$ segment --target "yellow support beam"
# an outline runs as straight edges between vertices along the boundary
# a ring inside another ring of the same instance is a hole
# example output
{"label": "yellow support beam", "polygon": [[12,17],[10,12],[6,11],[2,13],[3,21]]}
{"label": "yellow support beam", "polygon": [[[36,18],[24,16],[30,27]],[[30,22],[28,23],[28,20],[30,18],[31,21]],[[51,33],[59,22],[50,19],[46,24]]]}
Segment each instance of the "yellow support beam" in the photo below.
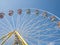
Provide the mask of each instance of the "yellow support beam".
{"label": "yellow support beam", "polygon": [[[10,32],[7,36],[7,38],[3,41],[2,41],[1,45],[2,45],[12,36],[13,32]],[[2,38],[4,38],[3,36]]]}
{"label": "yellow support beam", "polygon": [[[1,45],[5,45],[3,44],[14,34],[18,39],[16,40],[20,40],[18,42],[19,45],[28,45],[25,41],[17,31],[12,31],[14,32],[11,32],[1,38],[2,39],[4,40],[2,41]],[[15,45],[15,44],[14,43],[14,45]]]}
{"label": "yellow support beam", "polygon": [[16,34],[17,35],[19,40],[22,41],[22,45],[28,45],[25,41],[17,31],[16,30],[14,34]]}

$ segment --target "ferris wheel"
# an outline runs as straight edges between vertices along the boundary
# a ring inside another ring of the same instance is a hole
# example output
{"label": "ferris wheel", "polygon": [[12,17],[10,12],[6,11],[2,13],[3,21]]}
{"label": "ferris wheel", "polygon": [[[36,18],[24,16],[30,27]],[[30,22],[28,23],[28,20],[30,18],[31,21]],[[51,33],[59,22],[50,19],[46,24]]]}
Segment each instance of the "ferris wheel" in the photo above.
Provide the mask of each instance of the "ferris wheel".
{"label": "ferris wheel", "polygon": [[[16,30],[19,34],[20,34],[23,39],[22,39],[21,43],[24,42],[27,44],[21,44],[19,45],[24,45],[28,44],[26,45],[60,45],[60,18],[59,18],[53,14],[48,12],[49,11],[45,11],[40,9],[34,9],[30,8],[32,9],[20,9],[12,10],[14,9],[8,10],[7,9],[6,13],[4,12],[0,12],[0,38],[1,38],[0,41],[0,45],[3,45],[2,43],[3,41],[5,39],[1,40],[3,39],[1,37],[4,36],[3,37],[4,38],[7,36],[4,37],[5,34],[6,36],[8,33],[8,35],[12,34],[12,31],[14,34]],[[8,40],[7,41],[5,40],[4,43],[5,41],[4,45],[8,45],[13,45],[14,41],[15,43],[14,36],[15,34],[11,36],[10,36]]]}

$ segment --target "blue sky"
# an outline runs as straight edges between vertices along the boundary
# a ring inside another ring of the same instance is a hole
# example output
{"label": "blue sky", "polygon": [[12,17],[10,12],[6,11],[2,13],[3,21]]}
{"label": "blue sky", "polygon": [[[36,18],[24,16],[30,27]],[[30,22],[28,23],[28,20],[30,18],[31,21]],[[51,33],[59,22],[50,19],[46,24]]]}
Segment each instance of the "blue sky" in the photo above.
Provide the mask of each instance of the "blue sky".
{"label": "blue sky", "polygon": [[41,9],[46,10],[58,16],[59,18],[60,16],[59,17],[60,13],[60,0],[0,0],[0,9],[4,10],[11,9],[24,8],[37,8]]}

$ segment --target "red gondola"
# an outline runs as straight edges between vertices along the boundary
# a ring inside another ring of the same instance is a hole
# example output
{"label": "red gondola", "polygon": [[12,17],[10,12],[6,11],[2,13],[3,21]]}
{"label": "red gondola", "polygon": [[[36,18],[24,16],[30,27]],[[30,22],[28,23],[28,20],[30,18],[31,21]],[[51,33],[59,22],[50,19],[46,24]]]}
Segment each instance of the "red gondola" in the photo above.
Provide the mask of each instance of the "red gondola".
{"label": "red gondola", "polygon": [[11,16],[13,15],[14,11],[13,10],[9,10],[9,11],[8,15]]}
{"label": "red gondola", "polygon": [[18,9],[17,11],[19,12],[17,12],[19,15],[22,14],[22,9]]}
{"label": "red gondola", "polygon": [[0,13],[0,18],[3,18],[5,14],[6,13]]}

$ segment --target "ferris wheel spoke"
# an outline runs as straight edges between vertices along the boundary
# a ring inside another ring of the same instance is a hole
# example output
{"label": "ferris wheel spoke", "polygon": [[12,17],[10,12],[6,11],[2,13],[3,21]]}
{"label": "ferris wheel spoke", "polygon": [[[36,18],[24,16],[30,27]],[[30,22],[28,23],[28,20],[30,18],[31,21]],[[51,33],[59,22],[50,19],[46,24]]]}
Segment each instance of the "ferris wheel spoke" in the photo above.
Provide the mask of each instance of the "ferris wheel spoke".
{"label": "ferris wheel spoke", "polygon": [[[24,19],[23,19],[20,29],[22,30],[24,23]],[[23,18],[24,18],[24,17],[23,16]]]}
{"label": "ferris wheel spoke", "polygon": [[60,39],[58,39],[56,40],[53,41],[56,42],[60,41]]}
{"label": "ferris wheel spoke", "polygon": [[6,27],[3,28],[7,28],[11,30],[10,27],[6,26],[6,25],[4,22],[0,22],[1,25],[0,26],[3,25]]}
{"label": "ferris wheel spoke", "polygon": [[14,19],[12,15],[12,24],[13,30],[15,28]]}
{"label": "ferris wheel spoke", "polygon": [[[37,42],[38,40],[37,39],[29,37],[27,38],[26,36],[26,40],[29,41],[28,43],[33,43],[31,44],[35,43],[35,44],[39,42]],[[27,40],[27,39],[28,39],[29,40]]]}
{"label": "ferris wheel spoke", "polygon": [[9,28],[1,27],[3,29],[9,31],[10,29]]}
{"label": "ferris wheel spoke", "polygon": [[57,29],[55,25],[54,27],[54,30],[57,30],[52,34],[58,33],[56,32],[60,32],[60,29]]}
{"label": "ferris wheel spoke", "polygon": [[[30,37],[28,37],[28,40],[30,40],[34,42],[37,42],[37,39]],[[27,38],[27,37],[26,36],[26,38]]]}
{"label": "ferris wheel spoke", "polygon": [[[23,26],[24,27],[24,30],[26,28],[26,25],[30,26],[27,23],[29,23],[30,20],[32,20],[33,17],[35,18],[36,16],[33,16],[32,14],[31,15],[30,14],[27,15],[30,17],[28,19],[26,19],[26,21]],[[32,16],[33,16],[33,17]]]}
{"label": "ferris wheel spoke", "polygon": [[16,23],[16,28],[18,28],[20,16],[21,15],[17,16]]}
{"label": "ferris wheel spoke", "polygon": [[[21,20],[22,16],[22,13],[19,18],[18,28],[20,29],[21,25],[21,24],[22,18]],[[17,16],[17,18],[18,18],[18,17]]]}
{"label": "ferris wheel spoke", "polygon": [[[31,25],[26,28],[28,29],[23,29],[26,30],[33,29],[31,28],[33,27],[39,23],[40,23],[46,20],[47,19],[44,19],[42,20],[39,21],[39,19],[36,23],[32,24],[32,25],[31,27]],[[28,27],[29,27],[30,28],[28,28]]]}
{"label": "ferris wheel spoke", "polygon": [[[33,33],[34,34],[47,31],[49,32],[50,31],[54,31],[54,32],[59,30],[53,29],[51,27],[51,29],[39,30],[35,31],[37,30],[32,30],[27,33]],[[54,34],[54,33],[53,32],[53,34]]]}
{"label": "ferris wheel spoke", "polygon": [[[42,36],[53,37],[60,36],[59,34],[54,35],[56,34],[46,34],[48,35],[43,34],[36,34],[37,36],[32,36],[35,37],[39,37],[39,36],[40,35],[40,37]],[[30,36],[30,35],[29,34],[29,36]]]}
{"label": "ferris wheel spoke", "polygon": [[22,16],[21,14],[19,21],[20,22],[18,28],[19,26],[19,30],[20,29],[22,21]]}
{"label": "ferris wheel spoke", "polygon": [[30,37],[26,37],[26,38],[39,42],[37,41],[47,43],[48,41],[39,40],[39,39],[32,37],[28,36]]}
{"label": "ferris wheel spoke", "polygon": [[46,26],[50,25],[52,23],[47,23],[40,25],[40,27],[38,26],[34,28],[36,29]]}
{"label": "ferris wheel spoke", "polygon": [[29,25],[33,20],[34,20],[41,16],[41,15],[37,16],[36,18],[30,19],[30,21],[26,24],[24,30],[28,24]]}
{"label": "ferris wheel spoke", "polygon": [[23,23],[25,15],[26,14],[21,14],[23,15],[20,21],[21,23],[19,29],[21,29],[21,27],[24,22]]}
{"label": "ferris wheel spoke", "polygon": [[42,29],[35,31],[37,30],[32,30],[30,31],[31,33],[36,32],[36,33],[48,31],[54,31],[54,32],[59,30],[52,28],[46,28],[48,29],[40,30]]}
{"label": "ferris wheel spoke", "polygon": [[5,30],[7,29],[0,29],[3,31],[0,31],[0,36],[4,34],[5,31],[5,33],[9,32]]}
{"label": "ferris wheel spoke", "polygon": [[9,26],[11,29],[12,31],[12,25],[9,21],[5,15],[5,19],[10,26]]}
{"label": "ferris wheel spoke", "polygon": [[[23,29],[21,30],[25,29],[23,27],[25,27],[25,26],[30,20],[32,15],[28,14],[25,21],[22,26],[22,27]],[[29,18],[28,19],[28,17],[29,17]]]}
{"label": "ferris wheel spoke", "polygon": [[[35,30],[42,27],[49,25],[51,24],[45,23],[47,24],[43,24],[39,26],[33,28],[35,29]],[[32,28],[30,28],[25,31],[33,30],[32,29]]]}
{"label": "ferris wheel spoke", "polygon": [[35,40],[41,43],[43,42],[44,43],[48,43],[49,41],[40,40],[35,38],[30,37],[29,36],[30,40],[32,38],[32,40],[37,39]]}
{"label": "ferris wheel spoke", "polygon": [[26,39],[28,44],[32,45],[32,42],[31,41]]}
{"label": "ferris wheel spoke", "polygon": [[45,20],[46,19],[42,20],[38,20],[36,23],[32,24],[32,27],[31,25],[27,27],[28,29],[28,27],[32,28],[33,27],[39,23]]}
{"label": "ferris wheel spoke", "polygon": [[12,30],[10,28],[6,27],[1,27],[0,29],[5,30],[5,32],[9,32],[9,30]]}
{"label": "ferris wheel spoke", "polygon": [[[40,35],[40,36],[50,36],[51,37],[51,36],[57,36],[58,35],[59,36],[60,34],[48,34],[48,35],[45,34],[40,34],[40,33],[32,33],[32,36],[38,35],[37,36]],[[50,36],[50,35],[52,35]],[[45,32],[46,33],[46,32]],[[29,36],[30,36],[30,35]]]}
{"label": "ferris wheel spoke", "polygon": [[51,25],[52,27],[52,23],[45,22],[47,23],[40,25],[40,27],[38,26],[33,29],[36,29],[40,28],[43,27],[41,28]]}
{"label": "ferris wheel spoke", "polygon": [[[21,26],[21,28],[22,30],[24,25],[28,19],[28,17],[29,15],[23,17],[23,22]],[[25,13],[25,15],[26,15],[26,14]]]}
{"label": "ferris wheel spoke", "polygon": [[43,39],[45,41],[49,41],[50,38],[52,42],[53,40],[53,42],[58,41],[59,38],[54,37],[51,37]]}
{"label": "ferris wheel spoke", "polygon": [[[54,36],[50,36],[48,39],[52,39],[53,41],[60,38],[59,36],[58,38],[59,34],[58,36],[56,35]],[[44,39],[46,40],[48,38]]]}
{"label": "ferris wheel spoke", "polygon": [[[37,31],[39,30],[35,31],[37,30],[33,31],[29,31],[28,33],[33,33],[33,35],[43,33],[43,34],[47,34],[47,32],[51,32],[49,33],[48,34],[48,35],[52,33],[53,35],[54,33],[55,32],[59,30],[54,29],[56,30],[52,29],[51,30],[49,29],[47,30],[46,28],[45,30],[41,30]],[[56,34],[55,33],[55,35],[56,35]]]}

